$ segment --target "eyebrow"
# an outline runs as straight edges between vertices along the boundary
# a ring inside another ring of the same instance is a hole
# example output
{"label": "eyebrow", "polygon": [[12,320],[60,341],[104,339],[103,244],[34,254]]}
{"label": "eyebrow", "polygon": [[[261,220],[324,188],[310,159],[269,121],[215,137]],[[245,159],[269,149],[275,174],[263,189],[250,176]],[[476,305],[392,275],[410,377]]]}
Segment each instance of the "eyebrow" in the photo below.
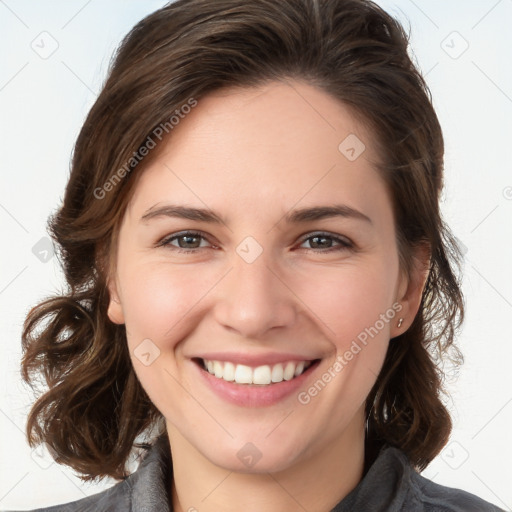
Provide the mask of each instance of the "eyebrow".
{"label": "eyebrow", "polygon": [[[368,216],[357,210],[347,205],[334,205],[330,206],[317,206],[298,209],[293,210],[284,216],[285,223],[294,224],[303,223],[336,217],[349,218],[360,220],[373,224],[371,220]],[[142,216],[140,220],[144,222],[157,217],[168,217],[185,219],[205,222],[215,224],[226,224],[222,217],[214,211],[203,208],[188,207],[180,205],[167,204],[159,207],[155,205],[146,211]]]}

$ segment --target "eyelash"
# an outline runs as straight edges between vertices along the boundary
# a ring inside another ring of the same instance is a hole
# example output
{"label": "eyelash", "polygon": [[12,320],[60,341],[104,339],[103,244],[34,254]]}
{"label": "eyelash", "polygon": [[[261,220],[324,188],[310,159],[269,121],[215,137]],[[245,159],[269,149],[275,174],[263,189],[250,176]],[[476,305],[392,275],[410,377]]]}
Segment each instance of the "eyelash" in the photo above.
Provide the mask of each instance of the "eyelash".
{"label": "eyelash", "polygon": [[[348,250],[354,250],[355,248],[352,242],[347,239],[336,236],[326,232],[315,232],[308,234],[309,236],[302,238],[299,245],[301,245],[308,240],[316,237],[329,238],[340,245],[324,250],[320,249],[304,249],[308,252],[313,252],[317,254],[323,254]],[[168,248],[179,253],[192,254],[196,253],[205,248],[203,247],[185,249],[171,245],[171,242],[183,237],[199,237],[208,241],[207,237],[205,237],[203,233],[196,231],[185,231],[166,237],[157,243],[156,247],[163,247]]]}

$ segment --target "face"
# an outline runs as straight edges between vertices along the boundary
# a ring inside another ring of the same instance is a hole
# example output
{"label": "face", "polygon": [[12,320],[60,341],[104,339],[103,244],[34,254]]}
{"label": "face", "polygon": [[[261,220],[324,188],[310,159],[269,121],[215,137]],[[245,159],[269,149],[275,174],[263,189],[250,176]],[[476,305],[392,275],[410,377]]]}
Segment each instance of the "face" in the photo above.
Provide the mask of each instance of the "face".
{"label": "face", "polygon": [[[120,228],[115,274],[111,281],[110,320],[125,324],[132,363],[143,388],[166,419],[171,439],[192,446],[200,456],[224,468],[241,471],[279,471],[361,434],[364,426],[364,402],[381,368],[390,338],[405,330],[418,300],[400,271],[390,196],[373,163],[378,160],[371,138],[343,104],[317,88],[298,82],[275,82],[256,89],[228,88],[205,97],[173,130],[169,141],[139,179]],[[399,317],[406,318],[399,331],[396,326]],[[260,459],[252,467],[250,457]]]}

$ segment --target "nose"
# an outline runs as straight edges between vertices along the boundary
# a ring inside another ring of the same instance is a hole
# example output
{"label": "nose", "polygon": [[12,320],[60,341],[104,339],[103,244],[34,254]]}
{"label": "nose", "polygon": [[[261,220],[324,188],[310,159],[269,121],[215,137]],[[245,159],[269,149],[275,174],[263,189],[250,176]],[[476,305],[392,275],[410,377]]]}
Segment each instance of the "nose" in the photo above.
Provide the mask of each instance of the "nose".
{"label": "nose", "polygon": [[275,263],[271,262],[264,251],[255,261],[249,263],[236,254],[233,260],[233,267],[221,284],[217,292],[217,299],[215,307],[215,318],[217,322],[227,329],[245,338],[261,338],[269,331],[274,328],[291,326],[296,320],[296,316],[300,302],[293,292],[285,276],[280,272]]}

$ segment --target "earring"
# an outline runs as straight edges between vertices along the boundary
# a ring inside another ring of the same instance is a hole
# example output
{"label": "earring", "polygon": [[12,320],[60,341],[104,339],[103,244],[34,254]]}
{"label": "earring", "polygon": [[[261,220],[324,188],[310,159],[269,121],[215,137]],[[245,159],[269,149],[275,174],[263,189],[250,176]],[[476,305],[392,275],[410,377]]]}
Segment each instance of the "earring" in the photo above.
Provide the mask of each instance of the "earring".
{"label": "earring", "polygon": [[400,328],[402,326],[403,322],[403,318],[400,318],[397,324],[397,327]]}

